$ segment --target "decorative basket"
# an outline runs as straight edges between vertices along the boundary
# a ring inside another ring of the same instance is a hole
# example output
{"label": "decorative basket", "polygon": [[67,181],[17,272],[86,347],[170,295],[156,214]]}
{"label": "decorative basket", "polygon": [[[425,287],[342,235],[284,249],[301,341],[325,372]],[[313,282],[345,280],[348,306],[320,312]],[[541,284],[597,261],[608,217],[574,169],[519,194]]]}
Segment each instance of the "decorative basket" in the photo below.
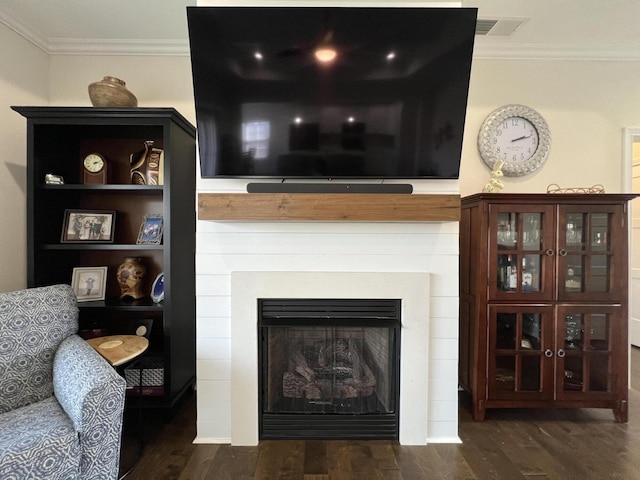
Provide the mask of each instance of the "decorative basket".
{"label": "decorative basket", "polygon": [[164,394],[164,367],[162,358],[156,357],[144,357],[139,360],[126,367],[124,371],[127,388],[127,395],[159,396]]}
{"label": "decorative basket", "polygon": [[605,189],[601,184],[597,184],[591,187],[582,187],[562,188],[556,184],[550,184],[547,188],[547,193],[550,194],[562,193],[563,194],[605,194]]}

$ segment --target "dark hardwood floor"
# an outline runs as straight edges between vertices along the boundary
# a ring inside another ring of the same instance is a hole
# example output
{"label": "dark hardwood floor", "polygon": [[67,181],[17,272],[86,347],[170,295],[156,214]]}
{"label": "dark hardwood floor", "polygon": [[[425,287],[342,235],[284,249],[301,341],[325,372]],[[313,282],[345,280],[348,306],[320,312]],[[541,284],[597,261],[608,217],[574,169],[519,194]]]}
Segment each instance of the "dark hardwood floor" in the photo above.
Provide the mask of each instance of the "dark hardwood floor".
{"label": "dark hardwood floor", "polygon": [[268,480],[367,480],[474,479],[534,480],[549,479],[640,479],[640,349],[632,348],[632,373],[629,422],[625,424],[614,423],[611,410],[587,409],[489,410],[486,421],[479,423],[473,421],[468,410],[465,395],[461,394],[459,431],[463,444],[434,444],[419,447],[403,446],[391,441],[262,441],[258,447],[232,447],[228,445],[194,445],[196,413],[194,399],[189,399],[169,424],[146,422],[145,443],[142,457],[125,480],[197,479],[216,480],[263,479]]}

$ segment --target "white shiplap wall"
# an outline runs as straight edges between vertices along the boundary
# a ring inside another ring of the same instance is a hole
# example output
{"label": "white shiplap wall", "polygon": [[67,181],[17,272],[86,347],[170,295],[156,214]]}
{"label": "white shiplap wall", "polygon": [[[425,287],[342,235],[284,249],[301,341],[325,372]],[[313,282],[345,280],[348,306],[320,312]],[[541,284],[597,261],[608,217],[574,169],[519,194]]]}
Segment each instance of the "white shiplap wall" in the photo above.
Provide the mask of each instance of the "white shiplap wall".
{"label": "white shiplap wall", "polygon": [[236,271],[324,271],[347,272],[431,272],[430,333],[429,358],[429,413],[428,442],[457,442],[458,267],[458,223],[356,223],[284,222],[264,223],[199,221],[197,227],[197,344],[198,442],[228,443],[231,437],[230,408],[232,400],[230,390],[230,302],[230,273]]}

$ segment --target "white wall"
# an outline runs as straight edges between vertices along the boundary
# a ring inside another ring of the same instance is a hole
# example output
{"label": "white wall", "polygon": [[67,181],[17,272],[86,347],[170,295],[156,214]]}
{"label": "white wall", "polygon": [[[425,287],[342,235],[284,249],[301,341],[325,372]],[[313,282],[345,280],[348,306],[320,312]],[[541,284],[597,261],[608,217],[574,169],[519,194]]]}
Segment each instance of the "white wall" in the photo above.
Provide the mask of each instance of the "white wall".
{"label": "white wall", "polygon": [[0,234],[0,292],[8,291],[24,288],[26,283],[26,120],[9,107],[16,105],[46,104],[48,91],[48,71],[49,59],[42,51],[0,23],[0,146]]}
{"label": "white wall", "polygon": [[87,90],[88,85],[106,75],[116,76],[126,81],[128,88],[137,96],[140,107],[156,107],[173,106],[195,125],[195,113],[191,78],[190,61],[187,56],[50,56],[0,23],[0,141],[3,146],[0,155],[0,261],[3,273],[0,277],[0,291],[10,291],[26,287],[26,119],[10,109],[11,105],[91,106]]}
{"label": "white wall", "polygon": [[128,89],[138,98],[138,107],[174,107],[195,125],[195,110],[193,102],[193,95],[190,60],[188,56],[89,56],[85,55],[71,56],[51,56],[50,67],[50,104],[58,106],[91,106],[88,94],[88,85],[108,75],[124,80]]}
{"label": "white wall", "polygon": [[428,441],[450,441],[457,438],[458,246],[458,223],[349,223],[299,222],[291,223],[199,222],[197,229],[197,318],[198,420],[198,441],[228,442],[231,437],[230,407],[231,397],[231,272],[248,271],[321,272],[403,272],[430,273],[430,344],[423,347],[429,351],[430,370],[423,373],[429,380],[429,411]]}
{"label": "white wall", "polygon": [[584,187],[602,183],[608,193],[621,192],[622,127],[640,127],[640,62],[578,61],[546,61],[476,60],[473,65],[459,189],[463,195],[479,192],[487,180],[489,172],[477,153],[477,133],[484,118],[497,107],[512,103],[524,104],[535,109],[545,117],[552,133],[552,145],[549,159],[540,170],[526,177],[504,177],[504,192],[545,192],[549,184],[555,183],[563,187]]}

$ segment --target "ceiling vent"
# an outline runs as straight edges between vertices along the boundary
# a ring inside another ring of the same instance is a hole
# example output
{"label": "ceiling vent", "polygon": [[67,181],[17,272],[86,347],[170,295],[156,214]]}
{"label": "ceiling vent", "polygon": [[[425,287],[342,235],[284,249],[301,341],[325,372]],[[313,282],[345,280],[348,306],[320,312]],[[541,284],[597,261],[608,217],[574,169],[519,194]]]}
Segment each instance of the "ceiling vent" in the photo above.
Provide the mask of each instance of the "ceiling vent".
{"label": "ceiling vent", "polygon": [[479,18],[476,25],[476,35],[485,36],[503,36],[503,37],[512,35],[526,20],[521,18],[503,18],[499,19]]}

